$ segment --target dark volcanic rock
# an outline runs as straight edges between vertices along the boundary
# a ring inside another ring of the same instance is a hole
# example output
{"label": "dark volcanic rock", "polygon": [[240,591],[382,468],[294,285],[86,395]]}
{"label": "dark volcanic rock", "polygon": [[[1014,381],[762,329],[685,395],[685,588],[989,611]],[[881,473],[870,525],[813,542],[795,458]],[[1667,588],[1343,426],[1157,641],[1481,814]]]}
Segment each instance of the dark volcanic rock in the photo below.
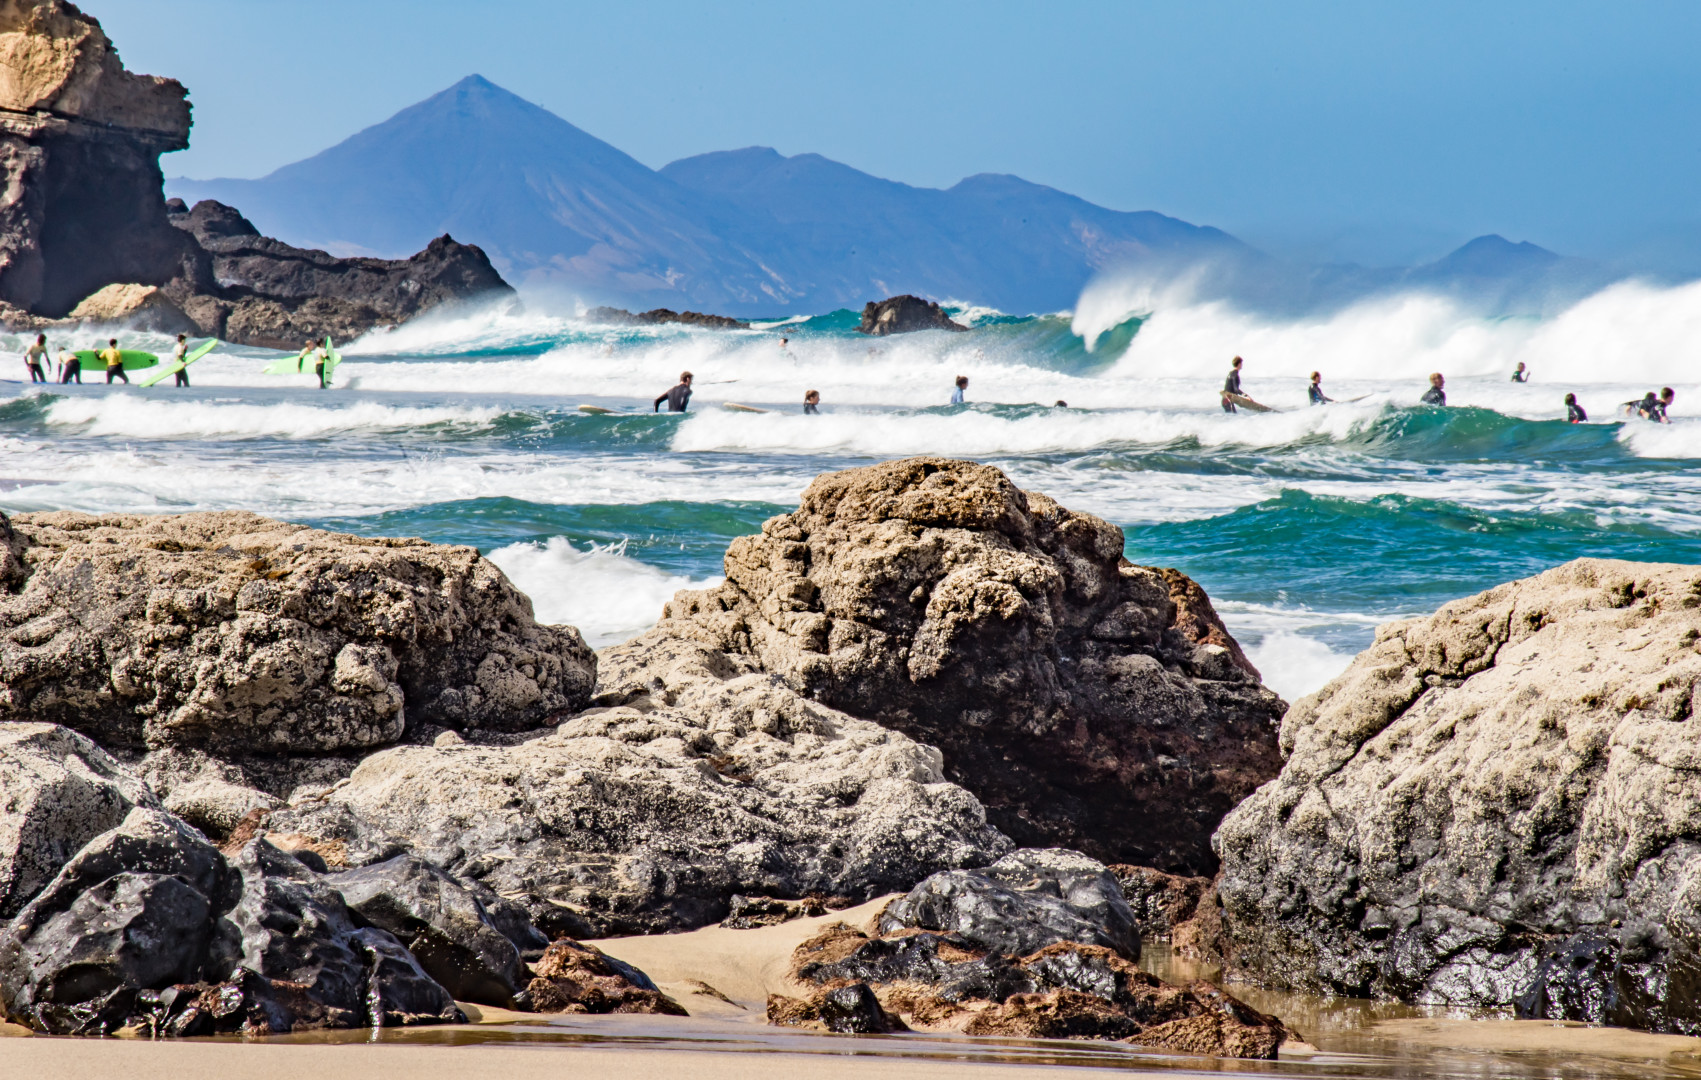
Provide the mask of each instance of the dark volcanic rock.
{"label": "dark volcanic rock", "polygon": [[652,980],[640,970],[604,953],[595,947],[565,937],[552,943],[534,967],[535,976],[527,987],[524,1004],[533,1011],[549,1013],[643,1013],[687,1016],[686,1010],[670,997],[661,993]]}
{"label": "dark volcanic rock", "polygon": [[1168,940],[1175,928],[1194,919],[1202,898],[1211,887],[1211,880],[1203,877],[1172,875],[1149,868],[1120,864],[1107,867],[1108,872],[1117,880],[1123,895],[1134,915],[1138,931],[1143,940]]}
{"label": "dark volcanic rock", "polygon": [[21,515],[12,522],[6,552],[16,569],[0,605],[0,720],[33,718],[60,721],[114,747],[190,745],[238,756],[283,752],[322,753],[384,745],[400,738],[408,722],[511,731],[538,726],[553,714],[581,707],[591,691],[595,660],[574,629],[537,625],[528,600],[472,548],[442,547],[415,540],[364,540],[234,512],[149,517],[63,513]]}
{"label": "dark volcanic rock", "polygon": [[748,329],[749,323],[729,317],[688,311],[676,312],[669,309],[660,308],[636,314],[622,309],[607,307],[596,307],[587,312],[585,316],[589,321],[619,325],[645,325],[678,324],[699,326],[715,329]]}
{"label": "dark volcanic rock", "polygon": [[1021,849],[982,869],[946,871],[932,875],[886,908],[878,920],[881,931],[888,934],[906,928],[951,932],[985,949],[1022,956],[1061,941],[1107,947],[1129,959],[1138,961],[1141,944],[1134,917],[1118,884],[1104,866],[1077,853],[1060,849]]}
{"label": "dark volcanic rock", "polygon": [[1263,686],[1195,583],[1175,571],[1135,566],[1124,559],[1122,530],[1093,516],[1069,511],[1041,494],[1020,491],[996,468],[947,459],[915,458],[819,476],[805,491],[800,510],[765,522],[761,534],[733,540],[725,560],[727,583],[713,590],[677,593],[656,628],[624,648],[634,652],[683,638],[779,674],[797,693],[902,732],[943,751],[946,776],[978,795],[994,825],[1026,847],[1068,846],[1100,859],[1195,874],[1215,871],[1209,837],[1224,813],[1279,769],[1275,727],[1284,703]]}
{"label": "dark volcanic rock", "polygon": [[788,900],[769,897],[751,897],[735,894],[730,898],[728,916],[719,924],[726,929],[752,929],[764,926],[776,925],[802,917],[816,917],[826,914],[828,907],[818,898],[805,898],[801,900]]}
{"label": "dark volcanic rock", "polygon": [[1517,1006],[1525,1015],[1701,1034],[1701,827],[1701,568],[1585,559],[1448,604],[1430,618],[1387,624],[1344,674],[1288,711],[1280,737],[1288,758],[1280,776],[1237,807],[1216,834],[1224,869],[1219,882],[1234,966],[1252,978],[1311,991],[1465,1006]]}
{"label": "dark volcanic rock", "polygon": [[803,1000],[779,995],[769,995],[766,1008],[769,1023],[779,1026],[807,1027],[843,1034],[881,1034],[908,1030],[898,1018],[884,1010],[874,992],[864,983],[821,989]]}
{"label": "dark volcanic rock", "polygon": [[496,927],[479,899],[449,876],[415,856],[399,856],[394,859],[330,876],[325,882],[340,893],[358,922],[385,930],[404,943],[426,972],[459,1000],[509,1007],[526,980],[520,956],[514,944]]}
{"label": "dark volcanic rock", "polygon": [[863,333],[878,336],[934,329],[964,332],[969,328],[953,321],[944,313],[939,304],[908,294],[866,304],[858,330]]}

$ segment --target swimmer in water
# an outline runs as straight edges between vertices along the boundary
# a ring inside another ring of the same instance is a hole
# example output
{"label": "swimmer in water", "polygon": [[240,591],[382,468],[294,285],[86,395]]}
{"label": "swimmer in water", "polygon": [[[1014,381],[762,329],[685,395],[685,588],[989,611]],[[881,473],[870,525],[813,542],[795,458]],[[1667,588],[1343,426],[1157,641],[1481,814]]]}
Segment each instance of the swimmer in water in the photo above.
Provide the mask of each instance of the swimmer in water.
{"label": "swimmer in water", "polygon": [[959,375],[955,381],[955,389],[950,400],[950,404],[964,404],[966,400],[964,396],[969,383],[968,377]]}
{"label": "swimmer in water", "polygon": [[1567,422],[1573,424],[1586,422],[1588,418],[1585,410],[1576,400],[1575,393],[1567,393],[1563,399],[1567,409]]}
{"label": "swimmer in water", "polygon": [[681,372],[679,383],[664,394],[655,399],[653,412],[658,412],[662,402],[668,402],[670,413],[682,413],[686,411],[692,393],[691,386],[694,377],[690,371]]}
{"label": "swimmer in water", "polygon": [[1446,406],[1446,397],[1444,389],[1445,381],[1442,373],[1433,373],[1430,377],[1430,387],[1422,396],[1420,400],[1424,404],[1436,406]]}
{"label": "swimmer in water", "polygon": [[1066,400],[1058,399],[1054,404],[1054,408],[1067,408],[1068,406]]}
{"label": "swimmer in water", "polygon": [[1515,369],[1511,376],[1511,381],[1517,383],[1524,383],[1528,381],[1528,374],[1525,363],[1520,361],[1516,365]]}
{"label": "swimmer in water", "polygon": [[1317,405],[1329,403],[1333,400],[1325,395],[1321,388],[1320,381],[1321,377],[1319,372],[1313,371],[1310,376],[1310,382],[1308,386],[1308,400],[1311,405]]}
{"label": "swimmer in water", "polygon": [[1241,371],[1243,364],[1243,359],[1236,355],[1231,362],[1231,370],[1225,379],[1222,391],[1221,403],[1224,413],[1234,413],[1238,411],[1229,395],[1244,396],[1241,383]]}
{"label": "swimmer in water", "polygon": [[806,392],[804,399],[803,413],[807,415],[819,415],[819,409],[820,395],[817,390],[811,389]]}

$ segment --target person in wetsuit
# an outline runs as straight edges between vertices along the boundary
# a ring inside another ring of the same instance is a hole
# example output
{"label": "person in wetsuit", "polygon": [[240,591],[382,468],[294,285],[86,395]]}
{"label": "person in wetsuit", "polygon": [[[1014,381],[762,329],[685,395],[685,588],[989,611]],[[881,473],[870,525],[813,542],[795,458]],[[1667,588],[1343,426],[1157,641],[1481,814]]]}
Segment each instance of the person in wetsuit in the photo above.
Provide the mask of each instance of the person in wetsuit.
{"label": "person in wetsuit", "polygon": [[1668,411],[1675,398],[1675,391],[1669,386],[1661,389],[1657,404],[1657,416],[1649,417],[1663,423],[1670,423]]}
{"label": "person in wetsuit", "polygon": [[1231,370],[1225,379],[1222,392],[1221,404],[1224,412],[1229,413],[1234,413],[1238,411],[1229,395],[1245,396],[1241,384],[1241,369],[1243,365],[1243,359],[1237,355],[1231,362]]}
{"label": "person in wetsuit", "polygon": [[326,389],[326,367],[329,358],[327,349],[322,342],[316,345],[314,352],[315,364],[315,373],[319,381],[319,388]]}
{"label": "person in wetsuit", "polygon": [[1311,375],[1308,387],[1308,397],[1310,405],[1318,405],[1328,403],[1333,400],[1325,395],[1321,389],[1320,380],[1320,372],[1313,371]]}
{"label": "person in wetsuit", "polygon": [[950,400],[950,404],[965,404],[965,393],[969,383],[968,377],[959,375],[955,381],[955,389]]}
{"label": "person in wetsuit", "polygon": [[1512,373],[1510,381],[1517,383],[1524,383],[1528,381],[1528,374],[1525,363],[1520,361],[1516,365],[1514,372]]}
{"label": "person in wetsuit", "polygon": [[1420,398],[1421,403],[1436,406],[1446,406],[1446,400],[1444,388],[1444,376],[1440,373],[1433,373],[1430,377],[1430,387]]}
{"label": "person in wetsuit", "polygon": [[818,415],[819,411],[820,393],[816,390],[812,389],[807,391],[804,397],[803,413],[807,415]]}
{"label": "person in wetsuit", "polygon": [[1622,407],[1626,416],[1636,416],[1650,420],[1657,420],[1660,413],[1660,402],[1654,391],[1649,391],[1643,398],[1623,403]]}
{"label": "person in wetsuit", "polygon": [[115,378],[128,384],[129,381],[124,371],[122,354],[118,347],[117,338],[109,339],[108,347],[99,352],[98,357],[106,364],[106,384],[111,384]]}
{"label": "person in wetsuit", "polygon": [[[173,362],[180,365],[185,359],[189,350],[187,344],[186,334],[179,333],[173,349]],[[190,386],[186,368],[180,368],[175,374],[174,386],[181,387],[186,387]]]}
{"label": "person in wetsuit", "polygon": [[1573,424],[1586,422],[1588,418],[1585,410],[1576,400],[1575,393],[1567,393],[1563,399],[1567,409],[1567,422]]}
{"label": "person in wetsuit", "polygon": [[686,411],[692,393],[691,386],[694,377],[690,371],[681,372],[679,383],[664,394],[655,399],[653,412],[659,412],[660,405],[664,400],[668,404],[670,413],[682,413]]}
{"label": "person in wetsuit", "polygon": [[62,347],[59,360],[61,368],[59,382],[64,385],[75,381],[79,386],[82,382],[81,377],[81,360],[74,351],[66,347],[62,343]]}
{"label": "person in wetsuit", "polygon": [[26,350],[25,357],[30,376],[31,383],[45,383],[49,381],[43,369],[48,357],[48,351],[45,334],[38,334],[36,341]]}

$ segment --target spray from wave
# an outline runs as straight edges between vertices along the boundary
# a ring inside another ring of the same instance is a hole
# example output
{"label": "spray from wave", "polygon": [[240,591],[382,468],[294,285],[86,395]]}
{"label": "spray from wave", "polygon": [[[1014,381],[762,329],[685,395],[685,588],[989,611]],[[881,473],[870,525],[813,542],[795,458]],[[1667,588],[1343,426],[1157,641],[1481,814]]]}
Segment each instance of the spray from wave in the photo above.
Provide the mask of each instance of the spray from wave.
{"label": "spray from wave", "polygon": [[593,649],[624,641],[655,625],[665,603],[680,589],[700,589],[720,584],[721,578],[695,579],[661,570],[628,557],[626,541],[608,545],[589,544],[583,551],[561,536],[542,543],[518,543],[492,550],[488,556],[533,601],[536,618],[545,624],[569,624],[577,627]]}

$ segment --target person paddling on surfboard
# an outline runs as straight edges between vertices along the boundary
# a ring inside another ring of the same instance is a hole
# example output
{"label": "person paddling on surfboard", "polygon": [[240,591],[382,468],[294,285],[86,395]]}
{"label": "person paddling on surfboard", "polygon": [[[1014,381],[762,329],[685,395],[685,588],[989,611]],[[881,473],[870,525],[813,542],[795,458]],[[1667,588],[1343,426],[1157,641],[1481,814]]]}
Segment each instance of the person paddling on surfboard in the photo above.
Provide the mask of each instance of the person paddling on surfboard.
{"label": "person paddling on surfboard", "polygon": [[190,387],[186,366],[182,366],[185,362],[189,349],[187,342],[186,334],[180,333],[173,348],[173,363],[179,366],[175,374],[174,387]]}
{"label": "person paddling on surfboard", "polygon": [[1436,406],[1446,406],[1446,398],[1444,387],[1445,380],[1441,373],[1433,373],[1430,377],[1430,387],[1422,396],[1420,400],[1424,404]]}
{"label": "person paddling on surfboard", "polygon": [[663,401],[667,402],[670,413],[682,413],[687,411],[688,403],[692,393],[691,386],[694,377],[690,371],[681,372],[679,383],[654,401],[653,412],[658,412]]}
{"label": "person paddling on surfboard", "polygon": [[116,338],[111,338],[107,348],[99,351],[98,356],[106,365],[106,384],[111,384],[115,378],[128,384],[129,380],[123,369],[123,357]]}
{"label": "person paddling on surfboard", "polygon": [[38,334],[36,341],[26,349],[25,358],[30,376],[31,383],[45,383],[49,381],[43,369],[48,357],[48,351],[45,334]]}
{"label": "person paddling on surfboard", "polygon": [[1308,396],[1310,405],[1318,405],[1328,403],[1334,400],[1325,395],[1321,389],[1320,380],[1320,372],[1311,372],[1308,388]]}
{"label": "person paddling on surfboard", "polygon": [[1225,379],[1222,392],[1221,402],[1224,413],[1234,413],[1238,411],[1230,395],[1239,396],[1244,396],[1241,383],[1241,371],[1244,361],[1240,356],[1235,356],[1231,363],[1231,370]]}

